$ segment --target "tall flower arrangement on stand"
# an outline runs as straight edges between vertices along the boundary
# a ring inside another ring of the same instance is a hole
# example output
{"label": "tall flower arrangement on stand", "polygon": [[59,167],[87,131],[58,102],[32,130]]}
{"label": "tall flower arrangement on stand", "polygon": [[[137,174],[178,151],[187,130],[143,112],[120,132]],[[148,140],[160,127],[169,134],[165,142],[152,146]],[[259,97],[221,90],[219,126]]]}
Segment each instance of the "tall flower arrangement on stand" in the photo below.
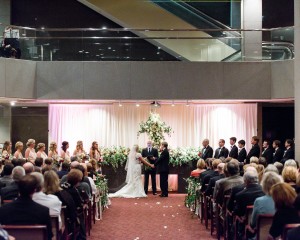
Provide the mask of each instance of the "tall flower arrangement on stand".
{"label": "tall flower arrangement on stand", "polygon": [[164,135],[165,134],[166,134],[171,137],[172,130],[173,129],[160,119],[160,117],[158,113],[150,112],[150,114],[146,122],[141,122],[139,125],[139,130],[137,134],[139,138],[139,134],[145,133],[147,134],[150,140],[152,140],[155,146],[159,146],[161,142],[161,141],[165,140]]}

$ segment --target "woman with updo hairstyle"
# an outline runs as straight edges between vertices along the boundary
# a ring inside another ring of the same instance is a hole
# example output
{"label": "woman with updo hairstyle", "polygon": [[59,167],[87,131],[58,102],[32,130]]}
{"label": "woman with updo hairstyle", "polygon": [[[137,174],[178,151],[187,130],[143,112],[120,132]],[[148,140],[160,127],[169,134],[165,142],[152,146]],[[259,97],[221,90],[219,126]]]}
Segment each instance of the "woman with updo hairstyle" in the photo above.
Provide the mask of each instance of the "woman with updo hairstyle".
{"label": "woman with updo hairstyle", "polygon": [[57,161],[59,160],[59,157],[57,149],[57,143],[53,141],[50,143],[48,155],[49,158],[52,158]]}
{"label": "woman with updo hairstyle", "polygon": [[26,158],[31,162],[34,164],[35,158],[36,160],[37,155],[35,151],[35,140],[33,139],[28,139],[27,143],[26,144],[27,148],[25,152],[25,158]]}
{"label": "woman with updo hairstyle", "polygon": [[286,168],[285,166],[282,172],[282,175],[284,182],[288,183],[291,186],[296,189],[296,184],[297,178],[299,174],[297,169],[296,168],[291,166],[287,166]]}
{"label": "woman with updo hairstyle", "polygon": [[62,144],[61,150],[62,148],[61,154],[61,158],[66,161],[69,162],[70,162],[70,154],[68,150],[67,150],[69,147],[69,143],[67,141],[63,141]]}
{"label": "woman with updo hairstyle", "polygon": [[42,158],[44,160],[48,157],[46,153],[45,152],[45,144],[43,143],[39,143],[37,146],[38,153],[37,151],[37,157]]}
{"label": "woman with updo hairstyle", "polygon": [[85,152],[83,148],[83,143],[80,139],[78,142],[77,140],[76,148],[73,153],[73,156],[76,156],[82,159],[83,157],[80,156],[85,155]]}
{"label": "woman with updo hairstyle", "polygon": [[205,161],[203,159],[199,159],[197,162],[197,169],[193,170],[190,175],[190,176],[194,177],[198,177],[202,174],[201,173],[205,171]]}
{"label": "woman with updo hairstyle", "polygon": [[23,159],[22,151],[23,149],[23,143],[21,141],[17,141],[19,142],[16,142],[15,147],[16,150],[14,154],[14,158],[19,159]]}
{"label": "woman with updo hairstyle", "polygon": [[11,158],[12,150],[12,148],[11,150],[12,145],[10,141],[5,141],[3,145],[2,154],[2,159],[3,159],[7,160]]}

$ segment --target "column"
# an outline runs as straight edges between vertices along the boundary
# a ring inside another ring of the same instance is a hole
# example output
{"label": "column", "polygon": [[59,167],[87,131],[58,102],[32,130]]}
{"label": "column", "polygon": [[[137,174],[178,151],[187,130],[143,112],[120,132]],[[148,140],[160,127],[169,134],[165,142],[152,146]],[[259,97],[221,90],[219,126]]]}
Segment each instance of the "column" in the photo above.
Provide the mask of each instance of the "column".
{"label": "column", "polygon": [[296,142],[295,151],[295,158],[300,164],[300,67],[299,69],[300,63],[300,1],[298,0],[294,0],[294,23],[295,27],[294,38],[295,55],[294,64],[294,85],[295,93],[294,91],[295,97],[295,144]]}
{"label": "column", "polygon": [[2,144],[5,142],[3,141],[11,140],[11,107],[7,105],[1,105],[0,108],[0,143]]}
{"label": "column", "polygon": [[[262,0],[242,0],[242,29],[262,29]],[[258,31],[248,32],[242,32],[243,37],[242,44],[242,54],[244,61],[260,61],[262,58],[262,33]]]}
{"label": "column", "polygon": [[11,1],[9,0],[0,0],[0,35],[3,35],[3,33],[5,26],[10,25],[11,13],[10,7],[11,9]]}

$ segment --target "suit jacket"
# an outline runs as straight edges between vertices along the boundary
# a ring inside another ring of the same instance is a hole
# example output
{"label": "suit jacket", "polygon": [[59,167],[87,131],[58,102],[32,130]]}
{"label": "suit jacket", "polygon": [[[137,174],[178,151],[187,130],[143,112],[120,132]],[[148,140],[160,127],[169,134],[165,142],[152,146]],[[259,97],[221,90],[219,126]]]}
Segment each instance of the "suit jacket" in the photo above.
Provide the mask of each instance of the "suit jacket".
{"label": "suit jacket", "polygon": [[205,160],[208,158],[212,158],[213,154],[213,149],[208,145],[207,147],[202,149],[202,153],[201,158]]}
{"label": "suit jacket", "polygon": [[231,157],[235,159],[238,159],[238,147],[235,145],[233,145],[229,153],[229,157]]}
{"label": "suit jacket", "polygon": [[[149,156],[152,156],[156,159],[154,160],[150,160],[151,165],[152,164],[156,163],[155,162],[158,158],[158,151],[157,149],[152,147],[150,152],[148,152],[148,148],[144,148],[142,151],[142,157],[145,158]],[[155,169],[151,169],[153,168],[149,169],[148,169],[144,171],[153,172],[157,170]]]}
{"label": "suit jacket", "polygon": [[9,185],[5,187],[4,186],[1,190],[1,200],[3,203],[3,200],[12,200],[18,197],[19,193],[19,191],[17,183],[15,181],[13,182]]}
{"label": "suit jacket", "polygon": [[273,148],[269,147],[270,148],[266,148],[262,153],[262,157],[265,157],[266,158],[267,164],[269,164],[273,163]]}
{"label": "suit jacket", "polygon": [[254,156],[259,158],[260,154],[260,148],[258,144],[254,144],[256,145],[253,145],[248,154],[246,158],[246,164],[249,164],[250,162],[250,158]]}
{"label": "suit jacket", "polygon": [[46,207],[34,202],[31,198],[20,197],[13,202],[3,205],[0,209],[0,223],[4,225],[46,225],[48,233],[48,239],[51,239],[53,235],[52,233],[51,220],[49,213],[49,208]]}
{"label": "suit jacket", "polygon": [[222,147],[222,149],[219,148],[215,150],[215,153],[214,158],[219,159],[220,157],[224,157],[227,158],[229,153],[228,149],[224,147]]}
{"label": "suit jacket", "polygon": [[253,205],[256,198],[260,197],[265,195],[260,184],[250,184],[243,190],[237,194],[236,195],[235,200],[236,198],[236,203],[234,209],[234,214],[240,216],[244,216],[246,212],[246,207],[249,205]]}
{"label": "suit jacket", "polygon": [[164,149],[161,154],[159,158],[157,160],[154,165],[157,166],[157,172],[160,173],[169,173],[169,158],[170,160],[168,149]]}
{"label": "suit jacket", "polygon": [[244,163],[245,158],[246,160],[247,154],[246,149],[244,148],[242,148],[238,154],[238,158],[236,159],[240,162],[243,162]]}
{"label": "suit jacket", "polygon": [[244,189],[245,189],[245,185],[244,184],[238,185],[232,188],[229,201],[228,200],[227,207],[229,211],[233,211],[235,202],[236,200],[236,195]]}
{"label": "suit jacket", "polygon": [[280,162],[282,160],[284,152],[282,149],[278,148],[278,149],[274,151],[273,156],[273,163],[278,162]]}
{"label": "suit jacket", "polygon": [[200,176],[199,180],[201,184],[203,183],[204,179],[206,176],[207,175],[209,175],[213,173],[215,171],[212,169],[207,169],[207,170],[201,173]]}
{"label": "suit jacket", "polygon": [[217,171],[213,171],[212,173],[208,174],[204,177],[202,182],[201,191],[204,192],[207,188],[208,187],[204,185],[209,184],[210,179],[219,175],[219,172]]}
{"label": "suit jacket", "polygon": [[213,194],[213,190],[215,186],[216,182],[217,181],[225,177],[225,175],[223,174],[218,174],[220,175],[211,178],[209,182],[208,186],[205,191],[205,195],[208,196],[209,196]]}
{"label": "suit jacket", "polygon": [[289,160],[290,159],[294,159],[295,157],[295,152],[293,147],[292,147],[288,149],[284,152],[283,157],[281,161],[284,165],[285,161]]}

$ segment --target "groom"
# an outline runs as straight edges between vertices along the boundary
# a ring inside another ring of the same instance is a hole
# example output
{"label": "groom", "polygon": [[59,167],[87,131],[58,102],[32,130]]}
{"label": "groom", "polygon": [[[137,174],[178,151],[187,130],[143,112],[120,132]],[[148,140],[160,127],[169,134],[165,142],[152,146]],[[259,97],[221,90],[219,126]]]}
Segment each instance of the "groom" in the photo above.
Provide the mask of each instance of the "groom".
{"label": "groom", "polygon": [[[157,195],[156,190],[156,170],[155,168],[151,168],[147,169],[146,167],[144,175],[145,177],[144,186],[144,190],[146,194],[148,193],[149,175],[151,175],[151,178],[153,195]],[[149,141],[147,143],[147,148],[144,148],[142,151],[142,157],[144,158],[148,158],[151,164],[155,164],[154,163],[158,158],[158,150],[155,148],[153,148],[152,143],[153,142]]]}
{"label": "groom", "polygon": [[154,165],[157,166],[157,171],[160,175],[160,187],[162,192],[160,196],[161,197],[168,197],[168,183],[169,165],[169,158],[168,143],[166,142],[162,142],[160,148],[161,154],[157,161],[156,161]]}

